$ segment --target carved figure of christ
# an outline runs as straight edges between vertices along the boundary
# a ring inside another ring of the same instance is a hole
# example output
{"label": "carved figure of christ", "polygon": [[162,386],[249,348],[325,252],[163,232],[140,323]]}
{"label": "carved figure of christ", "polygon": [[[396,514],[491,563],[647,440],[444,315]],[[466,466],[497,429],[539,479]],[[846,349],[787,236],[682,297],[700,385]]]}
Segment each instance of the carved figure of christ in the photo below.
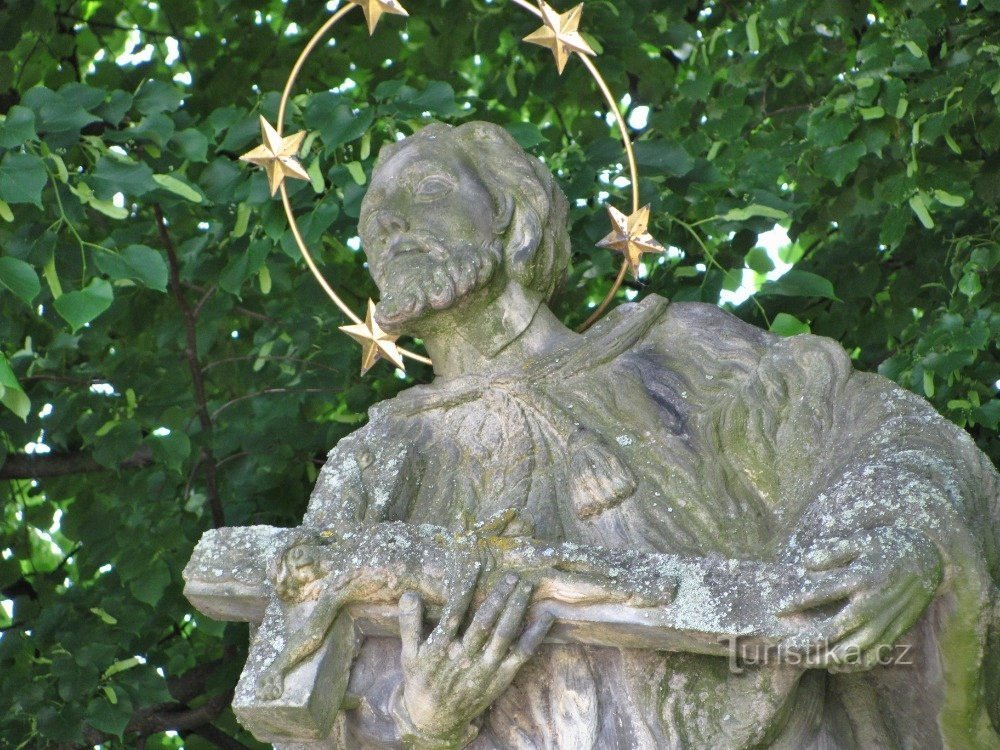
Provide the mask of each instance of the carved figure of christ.
{"label": "carved figure of christ", "polygon": [[399,599],[408,591],[417,592],[429,606],[430,619],[436,620],[458,591],[470,591],[473,603],[483,601],[492,584],[511,571],[534,585],[534,617],[547,613],[555,620],[547,638],[548,642],[672,650],[726,656],[743,649],[756,655],[777,649],[792,636],[804,650],[810,639],[793,619],[779,617],[784,592],[798,589],[806,571],[796,566],[760,562],[695,559],[567,544],[555,545],[498,533],[504,520],[458,537],[439,528],[390,522],[342,536],[262,526],[224,528],[204,534],[184,572],[186,596],[198,610],[214,619],[252,623],[251,651],[232,706],[240,719],[260,740],[275,742],[326,737],[343,702],[356,642],[366,635],[399,635]]}

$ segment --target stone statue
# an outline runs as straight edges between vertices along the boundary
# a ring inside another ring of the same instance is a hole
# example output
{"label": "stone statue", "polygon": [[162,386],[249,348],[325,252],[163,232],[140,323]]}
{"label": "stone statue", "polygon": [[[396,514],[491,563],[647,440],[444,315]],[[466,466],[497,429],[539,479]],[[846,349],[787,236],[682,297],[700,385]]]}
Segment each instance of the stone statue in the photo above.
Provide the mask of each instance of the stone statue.
{"label": "stone statue", "polygon": [[548,171],[495,125],[471,123],[455,128],[436,124],[383,150],[362,208],[359,230],[381,298],[377,312],[382,328],[422,338],[434,362],[436,378],[372,409],[369,422],[331,450],[300,529],[228,528],[206,534],[186,571],[188,597],[205,613],[252,623],[252,650],[233,705],[239,717],[260,739],[295,748],[768,748],[1000,748],[1000,480],[967,435],[936,414],[926,402],[876,375],[856,371],[836,342],[808,334],[784,339],[756,329],[709,304],[669,303],[656,296],[618,307],[584,335],[567,330],[545,305],[569,264],[566,201]]}

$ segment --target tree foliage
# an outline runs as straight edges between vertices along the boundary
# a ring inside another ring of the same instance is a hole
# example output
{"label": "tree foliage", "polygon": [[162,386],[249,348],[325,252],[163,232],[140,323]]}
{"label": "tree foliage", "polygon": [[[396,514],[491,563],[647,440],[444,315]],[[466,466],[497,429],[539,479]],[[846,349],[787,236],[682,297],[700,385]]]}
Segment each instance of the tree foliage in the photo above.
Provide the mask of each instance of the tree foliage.
{"label": "tree foliage", "polygon": [[[316,0],[10,0],[0,4],[0,424],[0,600],[0,737],[10,746],[148,742],[146,747],[255,747],[226,708],[245,652],[246,626],[217,624],[193,612],[183,597],[180,572],[201,532],[214,524],[296,524],[327,449],[364,420],[367,406],[431,375],[415,365],[404,380],[383,364],[362,380],[356,345],[335,331],[342,320],[307,273],[263,177],[235,160],[258,141],[257,114],[275,118],[279,90],[301,47],[330,11]],[[1000,1],[851,3],[840,0],[662,3],[651,0],[589,0],[582,25],[632,126],[655,236],[673,249],[621,298],[649,293],[724,304],[752,323],[789,335],[807,330],[840,340],[861,369],[876,370],[930,399],[997,460],[1000,225]],[[313,182],[292,185],[292,202],[327,275],[358,311],[374,292],[355,239],[359,203],[378,148],[434,118],[455,123],[477,117],[498,122],[557,172],[572,209],[573,269],[554,306],[567,323],[578,324],[608,288],[617,259],[594,245],[607,231],[606,201],[627,206],[620,146],[585,69],[572,61],[560,78],[548,52],[519,42],[538,22],[503,0],[411,0],[411,18],[386,17],[370,39],[357,11],[311,59],[290,112],[291,124],[309,129],[304,158]],[[774,257],[757,244],[778,223],[791,239]]]}

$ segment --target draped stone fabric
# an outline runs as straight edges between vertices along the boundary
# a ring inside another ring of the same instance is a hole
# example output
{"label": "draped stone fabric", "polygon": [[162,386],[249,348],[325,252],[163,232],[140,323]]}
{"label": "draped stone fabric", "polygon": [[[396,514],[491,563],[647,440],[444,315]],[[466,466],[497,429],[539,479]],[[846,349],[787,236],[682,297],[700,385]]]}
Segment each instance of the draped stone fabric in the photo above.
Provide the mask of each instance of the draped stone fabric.
{"label": "draped stone fabric", "polygon": [[[934,541],[945,562],[945,577],[932,603],[901,644],[912,661],[845,675],[774,662],[732,670],[724,657],[569,645],[544,645],[483,717],[474,748],[572,749],[681,748],[1000,748],[1000,639],[998,635],[1000,488],[995,470],[966,434],[936,414],[926,402],[876,375],[856,372],[842,348],[831,340],[805,334],[784,340],[751,327],[713,306],[651,298],[615,310],[573,345],[524,364],[522,371],[501,376],[455,378],[413,388],[371,410],[370,423],[335,446],[319,478],[305,521],[305,527],[350,529],[392,520],[467,528],[511,507],[520,511],[521,532],[541,539],[697,556],[795,562],[812,542],[884,526],[918,530]],[[397,735],[386,704],[400,679],[398,640],[369,637],[356,660],[349,689],[362,697],[360,707],[343,713],[336,733],[347,748],[394,747]]]}

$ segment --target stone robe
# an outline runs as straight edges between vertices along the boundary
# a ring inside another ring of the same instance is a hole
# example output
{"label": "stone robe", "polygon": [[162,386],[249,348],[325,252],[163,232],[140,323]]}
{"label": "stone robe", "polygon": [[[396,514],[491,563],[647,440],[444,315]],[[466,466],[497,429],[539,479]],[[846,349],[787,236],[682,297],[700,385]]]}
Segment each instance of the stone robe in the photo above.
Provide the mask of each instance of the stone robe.
{"label": "stone robe", "polygon": [[[931,605],[904,639],[913,662],[846,676],[784,664],[757,665],[733,675],[725,658],[689,654],[545,644],[483,717],[473,748],[619,749],[642,748],[1000,748],[1000,642],[997,617],[1000,513],[997,472],[965,433],[942,418],[923,400],[876,375],[855,371],[840,345],[811,334],[782,339],[757,329],[710,305],[666,302],[655,296],[616,309],[572,346],[525,364],[522,370],[490,377],[467,376],[413,388],[371,409],[370,422],[333,449],[312,497],[304,526],[350,528],[394,519],[461,529],[512,507],[520,510],[539,539],[682,554],[758,560],[794,560],[811,542],[883,526],[917,528],[937,544],[945,563],[944,579]],[[398,639],[368,638],[354,664],[350,689],[362,697],[361,707],[342,713],[333,743],[353,748],[398,746],[386,703],[400,677]]]}

